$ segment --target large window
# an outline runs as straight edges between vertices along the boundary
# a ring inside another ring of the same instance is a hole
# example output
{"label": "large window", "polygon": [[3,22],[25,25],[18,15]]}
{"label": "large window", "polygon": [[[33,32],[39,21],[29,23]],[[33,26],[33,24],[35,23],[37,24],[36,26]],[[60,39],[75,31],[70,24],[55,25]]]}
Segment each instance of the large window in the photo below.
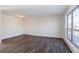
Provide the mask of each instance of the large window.
{"label": "large window", "polygon": [[68,14],[67,19],[67,35],[69,40],[78,47],[79,47],[79,6],[78,6],[72,11],[70,11],[72,12]]}
{"label": "large window", "polygon": [[68,25],[67,29],[68,33],[68,39],[71,40],[71,36],[72,24],[71,26],[72,22],[72,17],[71,19],[72,15],[73,14],[69,14],[68,17]]}
{"label": "large window", "polygon": [[79,48],[79,7],[77,7],[73,12],[73,43],[77,45]]}

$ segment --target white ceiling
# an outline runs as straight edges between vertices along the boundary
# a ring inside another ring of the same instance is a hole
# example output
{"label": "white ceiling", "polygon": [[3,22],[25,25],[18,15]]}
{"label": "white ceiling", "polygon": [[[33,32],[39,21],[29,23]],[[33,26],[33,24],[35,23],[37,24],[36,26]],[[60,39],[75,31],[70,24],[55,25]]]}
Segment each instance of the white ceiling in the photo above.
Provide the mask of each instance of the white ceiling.
{"label": "white ceiling", "polygon": [[13,6],[12,5],[10,6],[0,6],[0,9],[3,10],[3,13],[15,16],[16,15],[22,15],[26,17],[30,16],[34,17],[32,16],[48,16],[59,15],[63,15],[66,10],[68,7],[68,5],[19,5],[15,6],[17,5]]}

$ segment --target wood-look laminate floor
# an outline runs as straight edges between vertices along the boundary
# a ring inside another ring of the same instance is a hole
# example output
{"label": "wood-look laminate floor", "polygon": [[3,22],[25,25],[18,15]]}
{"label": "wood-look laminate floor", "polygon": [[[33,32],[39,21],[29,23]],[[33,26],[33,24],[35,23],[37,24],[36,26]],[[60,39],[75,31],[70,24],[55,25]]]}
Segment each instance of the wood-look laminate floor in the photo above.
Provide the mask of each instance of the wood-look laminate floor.
{"label": "wood-look laminate floor", "polygon": [[64,39],[59,39],[48,37],[35,36],[29,35],[21,35],[19,36],[7,39],[2,40],[2,43],[0,45],[0,52],[3,53],[71,53],[70,49],[68,47],[63,40]]}

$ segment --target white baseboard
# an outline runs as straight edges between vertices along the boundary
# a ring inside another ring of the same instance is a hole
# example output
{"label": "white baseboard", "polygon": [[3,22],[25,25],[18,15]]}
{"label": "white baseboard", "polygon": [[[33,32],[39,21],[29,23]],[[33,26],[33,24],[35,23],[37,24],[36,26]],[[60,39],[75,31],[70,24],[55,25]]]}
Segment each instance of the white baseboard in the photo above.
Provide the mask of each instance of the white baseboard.
{"label": "white baseboard", "polygon": [[26,35],[32,35],[37,36],[48,37],[58,38],[62,38],[62,37],[50,36],[42,35],[30,34],[23,34]]}

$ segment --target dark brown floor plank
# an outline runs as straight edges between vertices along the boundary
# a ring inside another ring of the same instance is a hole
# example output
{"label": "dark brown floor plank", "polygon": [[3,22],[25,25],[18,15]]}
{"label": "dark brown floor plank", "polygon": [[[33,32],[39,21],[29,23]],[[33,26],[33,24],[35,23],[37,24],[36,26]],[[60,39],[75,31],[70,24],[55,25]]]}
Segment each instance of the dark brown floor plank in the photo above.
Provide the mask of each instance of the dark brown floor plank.
{"label": "dark brown floor plank", "polygon": [[68,47],[65,43],[63,39],[58,38],[46,37],[39,36],[27,35],[21,35],[19,36],[18,36],[6,39],[2,40],[2,43],[0,45],[0,52],[3,53],[71,53],[70,49]]}

